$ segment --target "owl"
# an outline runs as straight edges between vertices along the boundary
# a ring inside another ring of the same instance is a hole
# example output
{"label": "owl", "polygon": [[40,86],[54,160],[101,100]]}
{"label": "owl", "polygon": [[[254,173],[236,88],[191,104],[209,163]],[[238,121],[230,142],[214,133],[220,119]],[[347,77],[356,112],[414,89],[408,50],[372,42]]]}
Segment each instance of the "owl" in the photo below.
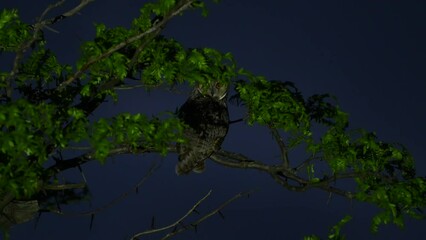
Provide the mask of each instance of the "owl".
{"label": "owl", "polygon": [[204,86],[200,85],[195,88],[191,95],[183,105],[178,109],[178,117],[190,127],[184,130],[184,135],[187,140],[185,143],[178,143],[176,146],[178,155],[178,162],[176,166],[176,175],[188,174],[192,171],[199,173],[203,172],[205,168],[205,161],[215,152],[219,150],[224,139],[228,131],[229,125],[229,115],[227,105],[227,100],[228,84],[216,82],[208,86]]}

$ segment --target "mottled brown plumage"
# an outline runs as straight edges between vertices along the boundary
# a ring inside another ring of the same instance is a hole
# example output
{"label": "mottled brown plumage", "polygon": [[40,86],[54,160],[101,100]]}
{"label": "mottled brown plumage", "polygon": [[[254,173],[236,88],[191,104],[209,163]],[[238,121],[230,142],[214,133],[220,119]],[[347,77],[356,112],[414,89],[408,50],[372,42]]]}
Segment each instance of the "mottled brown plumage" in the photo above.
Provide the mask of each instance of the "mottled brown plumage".
{"label": "mottled brown plumage", "polygon": [[199,173],[203,172],[205,167],[205,160],[211,156],[215,151],[219,150],[222,143],[227,133],[229,125],[229,116],[226,101],[226,97],[228,86],[219,83],[215,83],[211,86],[206,88],[199,86],[195,88],[188,100],[182,105],[178,111],[178,117],[190,127],[185,130],[184,134],[188,141],[177,145],[178,158],[179,162],[176,166],[177,175],[188,174],[192,171]]}

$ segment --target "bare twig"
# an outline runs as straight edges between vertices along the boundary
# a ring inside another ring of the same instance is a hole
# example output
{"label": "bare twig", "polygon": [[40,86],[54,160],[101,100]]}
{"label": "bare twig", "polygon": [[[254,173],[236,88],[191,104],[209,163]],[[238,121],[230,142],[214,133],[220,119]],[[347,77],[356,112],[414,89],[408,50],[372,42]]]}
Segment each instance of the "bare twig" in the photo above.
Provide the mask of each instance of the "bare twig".
{"label": "bare twig", "polygon": [[41,25],[45,25],[45,23],[43,21],[44,17],[48,14],[47,13],[53,9],[58,7],[62,5],[65,1],[66,0],[63,0],[59,1],[55,3],[50,5],[45,9],[41,15],[37,20],[37,22]]}
{"label": "bare twig", "polygon": [[321,159],[321,157],[316,157],[315,154],[312,154],[309,158],[305,160],[300,164],[296,167],[294,168],[296,172],[305,167],[311,162],[314,160]]}
{"label": "bare twig", "polygon": [[96,214],[104,210],[109,208],[118,203],[124,199],[145,183],[148,178],[158,169],[158,165],[156,164],[152,164],[150,168],[149,168],[147,172],[137,184],[133,187],[119,196],[103,206],[100,207],[89,211],[78,213],[65,212],[61,211],[57,211],[49,209],[52,213],[55,213],[60,215],[73,216],[91,216]]}
{"label": "bare twig", "polygon": [[216,208],[192,222],[187,224],[183,224],[183,221],[187,218],[193,213],[195,213],[198,206],[210,196],[212,189],[206,195],[195,204],[181,217],[173,223],[161,228],[152,229],[144,231],[145,232],[138,233],[131,237],[132,240],[138,239],[144,235],[147,235],[166,231],[172,229],[173,231],[167,234],[161,239],[164,240],[168,239],[180,233],[190,229],[196,229],[199,224],[216,214],[221,214],[221,210],[234,201],[240,198],[245,196],[249,196],[252,191],[245,192],[241,192],[229,199],[224,202]]}
{"label": "bare twig", "polygon": [[78,5],[72,9],[54,18],[47,20],[46,21],[47,24],[53,24],[60,20],[61,20],[65,17],[69,17],[74,15],[80,12],[81,10],[82,9],[91,2],[96,1],[94,0],[81,0],[79,5]]}
{"label": "bare twig", "polygon": [[41,26],[41,28],[48,27],[48,25],[52,25],[68,17],[70,17],[78,13],[91,2],[96,1],[94,0],[81,0],[79,4],[70,10],[68,11],[58,15],[52,18],[43,20],[49,11],[62,5],[65,1],[66,0],[61,0],[54,4],[50,5],[46,8],[38,19],[37,23],[31,26],[34,28]]}
{"label": "bare twig", "polygon": [[182,223],[184,219],[185,219],[196,210],[197,207],[211,195],[212,190],[210,190],[207,194],[191,207],[192,208],[188,210],[186,214],[181,217],[176,221],[173,223],[161,228],[152,229],[142,232],[136,234],[131,237],[132,240],[137,239],[144,235],[152,234],[164,231],[170,229],[175,228],[173,227],[177,226]]}
{"label": "bare twig", "polygon": [[56,191],[60,190],[71,189],[84,188],[86,187],[86,183],[84,181],[83,183],[79,183],[71,184],[70,183],[66,184],[50,184],[43,186],[43,189],[46,190],[56,190]]}
{"label": "bare twig", "polygon": [[220,206],[201,217],[197,220],[189,224],[185,225],[185,227],[177,229],[163,237],[161,240],[165,240],[170,238],[178,234],[179,233],[184,231],[190,228],[194,228],[195,229],[200,223],[213,216],[216,214],[220,214],[222,218],[223,216],[221,210],[226,206],[236,200],[244,196],[250,196],[248,195],[252,193],[252,191],[247,191],[249,192],[241,192],[237,194],[220,205]]}
{"label": "bare twig", "polygon": [[280,135],[277,129],[271,125],[270,124],[269,128],[280,149],[281,155],[283,162],[283,166],[288,169],[290,166],[288,156],[288,151],[284,141]]}

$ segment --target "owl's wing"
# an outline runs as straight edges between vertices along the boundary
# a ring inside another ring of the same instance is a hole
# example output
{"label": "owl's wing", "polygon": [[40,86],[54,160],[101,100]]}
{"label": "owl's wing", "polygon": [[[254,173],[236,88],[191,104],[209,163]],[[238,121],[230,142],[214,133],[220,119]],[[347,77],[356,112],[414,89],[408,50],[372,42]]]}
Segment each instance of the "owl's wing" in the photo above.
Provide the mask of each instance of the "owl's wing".
{"label": "owl's wing", "polygon": [[205,160],[211,156],[215,151],[219,150],[222,143],[227,133],[229,124],[229,117],[226,103],[223,103],[212,97],[208,96],[191,96],[182,106],[179,110],[178,115],[189,127],[185,129],[184,135],[188,142],[178,144],[176,145],[179,156],[179,161],[176,167],[176,172],[178,175],[187,174],[192,171],[197,172],[202,172],[205,167]]}

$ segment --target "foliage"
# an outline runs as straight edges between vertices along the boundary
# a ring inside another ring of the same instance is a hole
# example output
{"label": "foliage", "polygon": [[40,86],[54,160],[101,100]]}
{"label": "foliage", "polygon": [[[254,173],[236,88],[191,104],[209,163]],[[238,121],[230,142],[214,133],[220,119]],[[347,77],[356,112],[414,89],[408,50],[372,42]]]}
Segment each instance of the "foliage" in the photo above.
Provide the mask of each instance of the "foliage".
{"label": "foliage", "polygon": [[[352,219],[352,217],[348,215],[342,219],[335,225],[331,228],[329,233],[328,238],[330,240],[344,240],[346,239],[345,236],[340,233],[341,230],[344,225]],[[306,236],[305,235],[304,240],[319,240],[321,239],[317,236],[315,235],[309,235],[311,236]]]}
{"label": "foliage", "polygon": [[29,40],[30,35],[29,31],[28,26],[20,21],[17,10],[12,10],[4,9],[0,14],[0,30],[2,33],[0,36],[0,51],[4,51],[11,52],[17,51],[19,49],[20,45]]}
{"label": "foliage", "polygon": [[[420,219],[424,216],[421,211],[426,205],[426,182],[425,178],[415,176],[414,162],[408,151],[400,144],[385,143],[377,139],[375,134],[364,130],[348,131],[348,114],[342,111],[338,107],[325,102],[327,95],[315,95],[310,97],[305,101],[298,91],[290,82],[270,82],[261,77],[254,76],[245,71],[240,71],[249,81],[240,81],[235,85],[238,92],[236,97],[248,108],[248,124],[256,123],[284,130],[288,135],[288,148],[290,149],[302,143],[306,145],[306,151],[313,156],[302,165],[306,167],[311,184],[319,186],[332,180],[351,177],[357,182],[355,197],[358,200],[372,203],[384,210],[373,218],[371,230],[376,233],[380,224],[386,224],[391,222],[402,227],[405,215]],[[318,142],[314,140],[312,134],[312,121],[325,125],[328,129]],[[330,171],[320,176],[315,174],[315,164],[310,163],[312,159],[327,161]]]}
{"label": "foliage", "polygon": [[[284,156],[293,148],[303,145],[311,157],[293,169],[288,165],[270,175],[279,174],[296,182],[298,189],[318,188],[332,192],[330,185],[338,179],[351,178],[356,181],[357,187],[354,193],[344,190],[332,190],[340,195],[378,205],[383,211],[373,218],[372,230],[376,232],[380,224],[394,223],[403,227],[405,215],[417,218],[424,217],[420,210],[426,207],[426,183],[425,178],[415,176],[414,161],[403,145],[382,142],[374,134],[363,130],[349,131],[348,115],[332,102],[333,96],[326,94],[316,94],[305,99],[292,82],[268,81],[243,69],[238,69],[232,55],[209,48],[186,49],[179,42],[159,35],[168,20],[190,7],[202,9],[204,16],[207,12],[204,1],[179,0],[160,0],[144,5],[140,11],[140,16],[134,19],[129,29],[121,27],[109,28],[100,23],[95,25],[96,33],[95,38],[82,44],[80,57],[73,66],[59,63],[55,55],[49,48],[42,29],[58,20],[49,21],[42,19],[32,25],[21,22],[17,10],[3,10],[0,15],[0,52],[16,53],[11,71],[0,72],[1,103],[0,108],[0,157],[0,188],[18,199],[30,198],[40,192],[52,175],[46,166],[48,159],[59,159],[62,151],[76,145],[86,145],[90,151],[82,153],[104,163],[117,147],[125,148],[128,153],[151,151],[167,155],[174,143],[184,141],[183,134],[185,127],[174,115],[168,114],[166,119],[159,116],[149,117],[141,113],[137,114],[122,113],[110,118],[90,119],[91,114],[108,98],[119,101],[115,87],[135,87],[134,82],[139,83],[147,90],[163,85],[170,86],[185,84],[207,86],[216,81],[233,83],[237,94],[233,97],[246,108],[248,125],[258,124],[286,133],[286,140],[277,140]],[[340,227],[350,219],[346,217],[332,229],[329,239],[340,239]],[[314,123],[322,126],[327,130],[319,139],[314,138]],[[317,160],[327,163],[327,171],[321,175],[317,165]],[[307,180],[299,173],[304,169],[308,174]],[[248,167],[247,161],[238,166]]]}

